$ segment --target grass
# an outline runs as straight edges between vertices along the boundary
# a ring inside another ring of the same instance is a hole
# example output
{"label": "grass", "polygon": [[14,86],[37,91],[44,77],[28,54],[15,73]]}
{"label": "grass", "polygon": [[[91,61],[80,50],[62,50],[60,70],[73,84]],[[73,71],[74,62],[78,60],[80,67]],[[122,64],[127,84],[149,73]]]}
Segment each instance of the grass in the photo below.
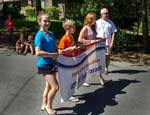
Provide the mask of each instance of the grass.
{"label": "grass", "polygon": [[[38,30],[39,26],[37,22],[37,19],[35,18],[22,18],[20,19],[13,19],[14,23],[15,31],[25,31],[36,32]],[[64,32],[64,29],[62,27],[62,21],[58,20],[51,20],[51,25],[50,30],[52,30],[55,34],[59,35],[59,34]],[[0,25],[1,29],[0,27],[0,32],[2,32],[6,31],[5,22],[5,20],[0,20]]]}

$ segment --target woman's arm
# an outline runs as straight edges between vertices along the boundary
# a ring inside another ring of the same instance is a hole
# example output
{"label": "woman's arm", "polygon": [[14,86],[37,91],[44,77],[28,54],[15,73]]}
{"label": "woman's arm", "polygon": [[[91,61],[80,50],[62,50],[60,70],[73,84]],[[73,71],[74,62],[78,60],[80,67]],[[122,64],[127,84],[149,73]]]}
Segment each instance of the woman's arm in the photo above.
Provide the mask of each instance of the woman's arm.
{"label": "woman's arm", "polygon": [[87,44],[91,43],[91,40],[86,40],[85,38],[87,35],[87,26],[84,26],[81,30],[78,38],[78,42],[82,43]]}
{"label": "woman's arm", "polygon": [[46,52],[42,50],[40,50],[42,49],[38,46],[35,47],[36,56],[50,57],[54,59],[56,59],[58,55],[58,53],[52,53]]}

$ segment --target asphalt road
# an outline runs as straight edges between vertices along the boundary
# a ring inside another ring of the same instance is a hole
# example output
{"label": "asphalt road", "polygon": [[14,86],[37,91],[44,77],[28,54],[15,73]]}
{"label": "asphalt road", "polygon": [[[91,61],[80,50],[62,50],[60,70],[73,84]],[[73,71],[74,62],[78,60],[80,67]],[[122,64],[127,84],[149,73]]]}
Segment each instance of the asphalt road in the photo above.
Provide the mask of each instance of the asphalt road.
{"label": "asphalt road", "polygon": [[[111,61],[110,68],[110,73],[107,75],[103,75],[106,80],[113,80],[105,87],[99,86],[98,78],[94,77],[90,79],[91,87],[82,87],[76,91],[75,96],[79,97],[81,101],[77,103],[70,102],[60,103],[60,93],[58,92],[56,97],[54,101],[54,106],[58,112],[58,115],[150,115],[150,66],[142,63],[131,63],[123,62]],[[43,114],[40,110],[42,94],[43,89],[45,85],[45,81],[41,76],[36,73],[36,67],[35,65],[36,61],[36,57],[31,55],[18,55],[13,52],[5,51],[0,51],[0,115],[47,115],[44,111]]]}

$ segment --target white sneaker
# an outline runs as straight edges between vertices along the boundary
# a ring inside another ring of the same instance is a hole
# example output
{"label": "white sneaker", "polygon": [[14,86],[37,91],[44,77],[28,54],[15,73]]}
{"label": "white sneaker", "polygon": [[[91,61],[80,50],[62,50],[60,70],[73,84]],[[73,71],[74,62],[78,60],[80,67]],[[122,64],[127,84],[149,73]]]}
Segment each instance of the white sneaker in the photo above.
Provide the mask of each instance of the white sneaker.
{"label": "white sneaker", "polygon": [[85,82],[84,81],[83,86],[88,87],[90,87],[90,84]]}
{"label": "white sneaker", "polygon": [[72,96],[69,98],[69,101],[75,102],[79,102],[80,100],[79,99]]}

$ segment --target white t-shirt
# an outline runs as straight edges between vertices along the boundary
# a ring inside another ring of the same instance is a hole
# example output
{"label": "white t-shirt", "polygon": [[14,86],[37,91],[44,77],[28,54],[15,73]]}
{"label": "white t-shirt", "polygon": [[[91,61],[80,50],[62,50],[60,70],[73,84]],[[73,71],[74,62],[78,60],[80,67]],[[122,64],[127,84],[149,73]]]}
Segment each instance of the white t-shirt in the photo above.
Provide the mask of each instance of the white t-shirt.
{"label": "white t-shirt", "polygon": [[114,24],[110,19],[105,20],[101,19],[98,19],[96,22],[96,30],[97,34],[96,37],[99,38],[106,38],[106,46],[108,46],[111,42],[111,34],[115,32],[117,32],[116,26]]}

